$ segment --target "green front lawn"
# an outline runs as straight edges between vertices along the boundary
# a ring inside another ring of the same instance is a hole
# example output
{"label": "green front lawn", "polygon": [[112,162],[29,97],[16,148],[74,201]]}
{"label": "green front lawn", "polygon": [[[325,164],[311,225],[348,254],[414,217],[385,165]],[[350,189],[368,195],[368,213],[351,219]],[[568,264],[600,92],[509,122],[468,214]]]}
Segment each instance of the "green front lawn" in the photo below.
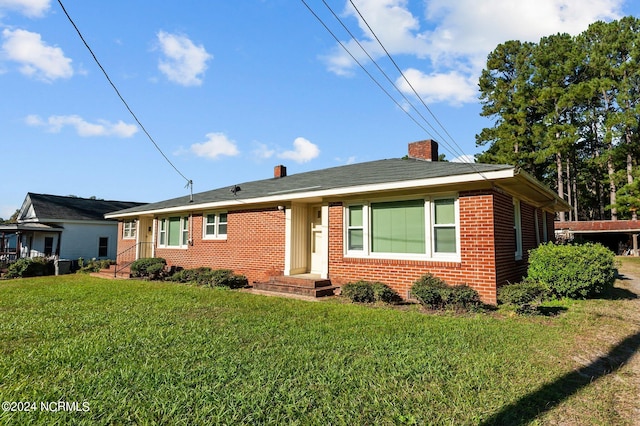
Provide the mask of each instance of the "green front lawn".
{"label": "green front lawn", "polygon": [[[582,302],[558,317],[519,317],[491,314],[458,315],[420,313],[418,308],[399,309],[359,306],[331,300],[317,303],[175,284],[137,281],[112,281],[80,275],[0,281],[0,401],[35,401],[37,410],[29,412],[0,411],[0,424],[283,424],[517,424],[530,422],[587,387],[588,382],[567,393],[565,377],[576,368],[573,352],[580,333],[600,328],[599,319],[580,307],[594,301]],[[80,411],[43,412],[40,402],[77,402]]]}

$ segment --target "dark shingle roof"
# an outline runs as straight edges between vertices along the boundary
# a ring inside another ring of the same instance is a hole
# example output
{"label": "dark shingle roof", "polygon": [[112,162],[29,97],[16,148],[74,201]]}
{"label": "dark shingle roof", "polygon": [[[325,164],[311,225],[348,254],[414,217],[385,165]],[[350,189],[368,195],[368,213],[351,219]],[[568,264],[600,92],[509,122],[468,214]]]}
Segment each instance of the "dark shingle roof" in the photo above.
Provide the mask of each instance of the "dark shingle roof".
{"label": "dark shingle roof", "polygon": [[133,208],[144,205],[144,203],[107,200],[91,199],[67,196],[61,196],[44,194],[28,193],[27,196],[35,212],[36,217],[41,220],[53,219],[70,220],[104,220],[105,214],[125,209]]}
{"label": "dark shingle roof", "polygon": [[403,159],[398,158],[374,161],[342,166],[296,174],[280,178],[274,178],[236,184],[242,189],[234,195],[229,186],[209,191],[193,194],[193,202],[189,202],[190,197],[186,196],[149,204],[117,212],[123,214],[164,209],[183,206],[237,200],[247,200],[263,197],[320,191],[377,184],[399,182],[411,180],[426,179],[512,169],[514,166],[504,165],[476,164],[445,162],[432,162],[407,158]]}

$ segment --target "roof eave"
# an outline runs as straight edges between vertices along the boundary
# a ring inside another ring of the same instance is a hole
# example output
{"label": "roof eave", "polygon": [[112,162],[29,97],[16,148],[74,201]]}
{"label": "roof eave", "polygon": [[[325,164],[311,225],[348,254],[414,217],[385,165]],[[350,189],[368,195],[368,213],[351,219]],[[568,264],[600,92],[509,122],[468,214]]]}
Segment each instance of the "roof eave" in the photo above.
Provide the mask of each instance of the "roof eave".
{"label": "roof eave", "polygon": [[554,192],[528,173],[518,168],[513,175],[514,179],[496,184],[512,195],[524,200],[537,208],[541,208],[553,211],[554,213],[566,211],[570,211],[573,207],[568,203],[562,199]]}
{"label": "roof eave", "polygon": [[177,213],[198,210],[208,210],[230,208],[241,206],[264,204],[272,204],[301,201],[329,197],[351,196],[362,194],[418,188],[430,188],[447,185],[499,180],[513,178],[515,172],[514,168],[493,171],[473,173],[433,178],[399,181],[377,184],[314,190],[310,191],[290,192],[284,194],[270,195],[245,199],[238,199],[204,203],[188,203],[183,205],[157,209],[141,210],[129,212],[114,212],[104,216],[108,219],[123,219],[149,215],[155,215]]}

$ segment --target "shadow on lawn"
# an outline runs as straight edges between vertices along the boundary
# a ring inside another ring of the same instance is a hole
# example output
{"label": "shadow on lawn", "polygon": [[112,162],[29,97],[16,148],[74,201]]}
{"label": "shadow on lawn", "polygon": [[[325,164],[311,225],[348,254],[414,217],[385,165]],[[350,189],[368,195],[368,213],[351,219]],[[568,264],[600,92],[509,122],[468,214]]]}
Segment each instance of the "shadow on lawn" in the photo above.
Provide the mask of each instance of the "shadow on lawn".
{"label": "shadow on lawn", "polygon": [[[602,298],[609,300],[632,300],[638,298],[638,294],[626,288],[622,288],[617,284],[602,295]],[[619,283],[623,286],[629,286],[628,282],[633,282],[634,278],[617,272],[615,278],[621,282]]]}
{"label": "shadow on lawn", "polygon": [[640,331],[627,337],[617,345],[606,355],[594,360],[591,364],[571,372],[527,395],[515,402],[506,406],[488,419],[481,423],[481,425],[524,425],[529,423],[545,412],[550,410],[569,397],[599,378],[615,372],[627,362],[640,347]]}

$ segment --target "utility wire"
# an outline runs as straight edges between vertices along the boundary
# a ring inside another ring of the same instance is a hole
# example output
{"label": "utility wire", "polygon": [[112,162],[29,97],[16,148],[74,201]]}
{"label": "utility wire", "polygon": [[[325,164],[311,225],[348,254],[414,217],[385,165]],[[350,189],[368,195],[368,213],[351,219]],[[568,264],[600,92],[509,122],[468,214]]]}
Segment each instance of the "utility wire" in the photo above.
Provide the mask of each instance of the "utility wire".
{"label": "utility wire", "polygon": [[376,40],[392,63],[416,96],[427,110],[436,122],[444,131],[447,135],[452,143],[462,152],[461,148],[447,130],[438,119],[432,111],[427,105],[411,83],[388,51],[382,43],[367,21],[352,0],[348,0],[354,9],[358,14]]}
{"label": "utility wire", "polygon": [[323,3],[345,30],[358,45],[361,49],[387,80],[396,90],[411,107],[425,122],[433,131],[440,139],[444,139],[440,134],[418,110],[411,102],[407,97],[397,86],[393,81],[372,56],[369,53],[365,48],[339,17],[327,2],[323,0]]}
{"label": "utility wire", "polygon": [[193,188],[193,181],[187,178],[168,158],[144,126],[130,107],[99,61],[91,48],[84,38],[82,34],[62,3],[62,0],[57,0],[64,13],[76,31],[81,40],[90,53],[96,63],[117,95],[136,122],[153,144],[157,150],[177,173],[187,182],[187,186],[191,188],[191,195]]}
{"label": "utility wire", "polygon": [[340,45],[350,56],[363,70],[376,85],[406,114],[421,128],[429,135],[431,136],[431,133],[414,117],[405,110],[402,106],[376,79],[364,66],[346,47],[335,34],[307,3],[305,0],[301,0],[310,12],[320,23],[333,37]]}
{"label": "utility wire", "polygon": [[[380,66],[372,57],[367,50],[359,41],[327,3],[323,0],[323,2],[327,8],[362,50],[376,66],[380,72],[404,99],[407,103],[433,131],[440,139],[445,146],[446,150],[450,152],[455,156],[461,156],[463,151],[457,151],[434,127],[418,110],[415,106],[404,94]],[[312,14],[333,37],[344,50],[354,61],[385,94],[413,121],[433,139],[432,133],[428,130],[388,92],[382,85],[351,52],[322,19],[306,2],[305,0],[301,0],[302,2]],[[445,128],[438,122],[443,129]]]}

